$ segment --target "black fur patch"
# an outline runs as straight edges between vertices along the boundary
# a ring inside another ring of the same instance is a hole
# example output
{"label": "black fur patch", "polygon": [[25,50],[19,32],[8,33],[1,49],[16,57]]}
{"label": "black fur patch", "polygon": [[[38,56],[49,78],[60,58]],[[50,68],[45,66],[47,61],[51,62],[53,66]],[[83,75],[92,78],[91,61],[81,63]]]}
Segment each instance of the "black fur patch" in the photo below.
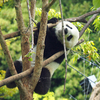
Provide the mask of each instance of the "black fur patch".
{"label": "black fur patch", "polygon": [[64,30],[65,34],[67,34],[68,33],[68,29],[66,27]]}
{"label": "black fur patch", "polygon": [[[22,71],[22,62],[20,61],[15,61],[14,64],[17,71],[17,73],[23,72]],[[16,85],[14,81],[12,82],[11,82],[6,85],[8,88],[12,88],[16,87]],[[11,74],[9,68],[6,70],[6,73],[5,78],[7,78],[11,76]]]}
{"label": "black fur patch", "polygon": [[73,36],[71,34],[68,38],[67,36],[67,40],[70,41]]}
{"label": "black fur patch", "polygon": [[71,27],[70,26],[66,24],[66,26],[70,28],[71,29],[73,28]]}
{"label": "black fur patch", "polygon": [[43,94],[42,95],[47,93],[49,89],[51,84],[50,73],[48,69],[44,68],[43,67],[40,78],[36,86],[34,91],[39,94]]}

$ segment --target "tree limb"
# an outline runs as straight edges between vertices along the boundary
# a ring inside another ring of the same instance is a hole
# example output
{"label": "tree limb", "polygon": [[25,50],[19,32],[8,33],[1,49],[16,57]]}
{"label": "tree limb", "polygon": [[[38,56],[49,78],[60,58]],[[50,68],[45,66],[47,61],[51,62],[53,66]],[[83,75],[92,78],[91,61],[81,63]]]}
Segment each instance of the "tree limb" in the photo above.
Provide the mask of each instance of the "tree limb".
{"label": "tree limb", "polygon": [[48,0],[42,0],[42,12],[40,26],[39,34],[38,39],[37,45],[36,56],[35,63],[34,72],[32,76],[32,80],[31,85],[33,87],[31,87],[33,91],[35,89],[36,85],[37,84],[41,74],[43,60],[44,48],[44,43],[46,35],[46,31],[47,25],[48,14],[46,10],[46,5],[48,5]]}
{"label": "tree limb", "polygon": [[79,34],[80,35],[79,38],[83,35],[84,32],[90,24],[96,17],[99,13],[98,14],[94,14],[89,20],[86,24],[82,29]]}
{"label": "tree limb", "polygon": [[[22,78],[31,74],[34,68],[34,66],[30,66],[32,67],[30,68],[25,71],[18,74],[12,76],[1,81],[0,82],[0,87],[9,83],[13,81],[18,80]],[[52,56],[44,61],[42,65],[42,67],[43,67],[50,63],[58,58],[65,53],[63,52],[65,51],[61,51],[57,53]],[[83,42],[85,41],[82,39],[76,44],[78,45],[82,43]]]}
{"label": "tree limb", "polygon": [[[9,52],[8,48],[4,39],[1,31],[1,26],[0,29],[0,41],[2,48],[4,52],[5,57],[10,70],[11,74],[13,75],[17,74],[17,72],[14,65],[12,58]],[[20,87],[23,85],[22,84],[20,80],[17,82],[16,80],[16,84],[21,86]]]}
{"label": "tree limb", "polygon": [[100,98],[100,82],[98,82],[95,87],[94,87],[90,97],[89,100],[99,100]]}
{"label": "tree limb", "polygon": [[[88,13],[84,14],[83,15],[78,17],[70,18],[65,19],[65,21],[68,20],[66,21],[75,22],[86,22],[84,23],[88,22],[84,19],[87,17],[91,15],[100,13],[100,8],[95,11],[92,11]],[[10,33],[6,35],[4,35],[4,38],[7,39],[15,37],[20,35],[20,32],[18,31],[16,32]],[[49,29],[51,27],[52,27],[56,26],[60,21],[58,23],[50,24],[52,23],[48,24]],[[36,31],[37,30],[36,26],[34,29],[33,27],[33,31]],[[9,34],[10,34],[10,35],[9,36]],[[14,35],[11,35],[12,34]]]}
{"label": "tree limb", "polygon": [[[33,72],[34,66],[30,67],[32,68],[26,70],[26,71],[20,73],[12,76],[1,81],[0,82],[0,87],[9,83],[13,81],[18,80],[24,77],[29,75]],[[42,65],[42,67],[44,67],[48,64],[60,57],[62,54],[63,56],[63,53],[65,52],[61,51],[57,53],[52,56],[44,61]]]}
{"label": "tree limb", "polygon": [[47,6],[46,10],[49,11],[50,7],[54,4],[56,0],[52,0]]}
{"label": "tree limb", "polygon": [[[32,19],[30,20],[33,20],[35,19],[35,10],[36,4],[36,0],[31,0],[31,10],[30,8],[31,13],[31,17]],[[33,32],[31,32],[32,38],[32,49],[34,45],[34,39],[33,28],[32,29],[31,31]],[[34,25],[33,21],[32,22],[32,28],[33,26],[34,28]]]}
{"label": "tree limb", "polygon": [[87,17],[94,14],[100,13],[100,9],[99,7],[96,11],[92,11],[82,15],[83,16],[76,17],[65,19],[66,20],[72,22],[82,22],[86,23],[87,21],[84,19]]}
{"label": "tree limb", "polygon": [[[22,13],[21,3],[20,0],[14,0],[15,5],[16,17],[17,21],[17,25],[21,35],[21,46],[22,58],[28,53],[30,48],[29,38],[30,34],[30,33],[29,29],[26,34],[26,29],[24,23]],[[22,86],[18,85],[18,87],[20,95],[20,99],[23,100],[27,99],[28,100],[28,99],[33,100],[33,96],[32,98],[33,95],[31,91],[30,93],[29,86],[30,78],[28,77],[23,78],[21,81],[23,84]],[[22,61],[24,68],[23,66],[23,71],[31,67],[31,63],[28,61],[28,57],[27,57],[23,59],[22,60]]]}

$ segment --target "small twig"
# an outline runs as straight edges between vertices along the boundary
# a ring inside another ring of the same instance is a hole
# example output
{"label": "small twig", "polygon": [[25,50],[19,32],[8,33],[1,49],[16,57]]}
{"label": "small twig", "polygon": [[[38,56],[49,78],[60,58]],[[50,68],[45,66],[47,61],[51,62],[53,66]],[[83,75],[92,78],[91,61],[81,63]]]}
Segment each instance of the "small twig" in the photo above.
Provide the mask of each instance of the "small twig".
{"label": "small twig", "polygon": [[52,0],[48,5],[47,7],[47,11],[49,11],[50,7],[54,4],[56,0]]}
{"label": "small twig", "polygon": [[79,40],[77,44],[76,45],[76,46],[82,43],[83,41],[84,43],[84,39],[80,39],[82,40]]}
{"label": "small twig", "polygon": [[100,9],[99,7],[96,11],[92,11],[82,15],[78,17],[76,17],[65,19],[66,20],[72,22],[81,22],[86,23],[88,22],[84,19],[87,17],[91,15],[93,15],[99,13],[100,13]]}
{"label": "small twig", "polygon": [[38,24],[32,19],[31,19],[35,24],[36,25]]}
{"label": "small twig", "polygon": [[100,66],[100,63],[96,60],[95,60],[98,65]]}
{"label": "small twig", "polygon": [[96,17],[98,14],[94,14],[89,20],[86,24],[82,29],[79,34],[80,35],[79,38],[83,35],[84,32],[90,24]]}
{"label": "small twig", "polygon": [[34,41],[33,28],[33,24],[31,19],[32,19],[29,7],[29,0],[27,0],[27,5],[29,16],[29,24],[31,25],[29,25],[31,28],[32,40],[32,49],[34,46]]}
{"label": "small twig", "polygon": [[60,11],[61,13],[62,22],[62,26],[63,38],[64,51],[65,57],[66,67],[65,76],[64,89],[64,93],[65,91],[66,80],[67,74],[67,54],[65,42],[65,35],[64,30],[63,17],[62,11],[61,0],[59,0]]}

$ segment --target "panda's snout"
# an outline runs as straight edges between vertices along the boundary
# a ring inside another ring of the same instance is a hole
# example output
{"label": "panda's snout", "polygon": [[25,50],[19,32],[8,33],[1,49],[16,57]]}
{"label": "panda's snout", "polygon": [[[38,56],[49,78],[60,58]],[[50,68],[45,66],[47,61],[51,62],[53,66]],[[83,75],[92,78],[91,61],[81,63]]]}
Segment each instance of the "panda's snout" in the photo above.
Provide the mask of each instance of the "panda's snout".
{"label": "panda's snout", "polygon": [[67,34],[68,33],[68,29],[66,27],[64,30],[65,34]]}

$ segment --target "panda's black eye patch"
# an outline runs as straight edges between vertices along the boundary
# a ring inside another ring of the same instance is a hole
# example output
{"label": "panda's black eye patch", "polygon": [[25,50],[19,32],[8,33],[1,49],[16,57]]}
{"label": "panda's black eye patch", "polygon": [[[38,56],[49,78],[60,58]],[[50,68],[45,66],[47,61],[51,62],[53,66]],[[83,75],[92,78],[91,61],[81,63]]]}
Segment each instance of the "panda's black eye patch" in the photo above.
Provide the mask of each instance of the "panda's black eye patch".
{"label": "panda's black eye patch", "polygon": [[71,29],[73,28],[71,27],[70,26],[66,24],[66,26],[70,28]]}
{"label": "panda's black eye patch", "polygon": [[68,32],[67,28],[64,29],[65,34],[69,33]]}
{"label": "panda's black eye patch", "polygon": [[67,36],[67,40],[70,41],[73,36],[71,34],[68,38]]}

